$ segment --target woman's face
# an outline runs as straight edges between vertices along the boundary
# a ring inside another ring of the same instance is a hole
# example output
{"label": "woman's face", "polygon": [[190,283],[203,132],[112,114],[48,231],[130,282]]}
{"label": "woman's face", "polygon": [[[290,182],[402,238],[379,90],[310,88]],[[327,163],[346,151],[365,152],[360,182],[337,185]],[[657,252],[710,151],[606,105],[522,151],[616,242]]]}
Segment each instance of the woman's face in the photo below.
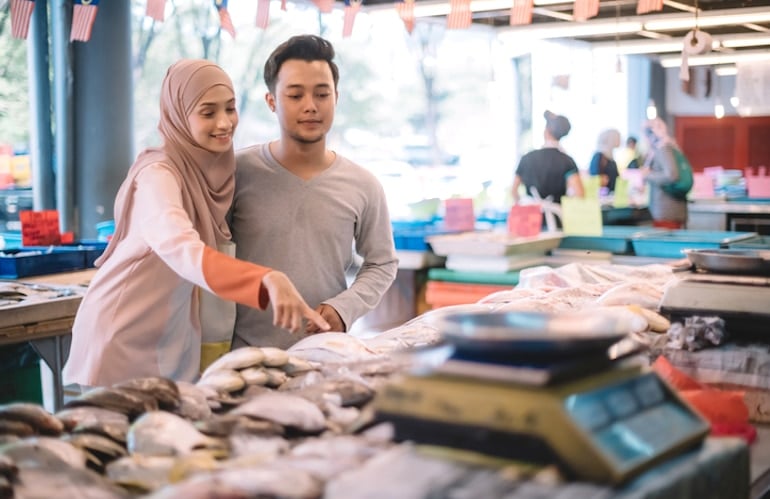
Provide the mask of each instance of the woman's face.
{"label": "woman's face", "polygon": [[220,153],[226,152],[233,147],[233,136],[238,123],[238,116],[235,104],[235,96],[229,88],[223,85],[217,85],[204,93],[188,116],[188,122],[192,136],[199,146],[211,152]]}

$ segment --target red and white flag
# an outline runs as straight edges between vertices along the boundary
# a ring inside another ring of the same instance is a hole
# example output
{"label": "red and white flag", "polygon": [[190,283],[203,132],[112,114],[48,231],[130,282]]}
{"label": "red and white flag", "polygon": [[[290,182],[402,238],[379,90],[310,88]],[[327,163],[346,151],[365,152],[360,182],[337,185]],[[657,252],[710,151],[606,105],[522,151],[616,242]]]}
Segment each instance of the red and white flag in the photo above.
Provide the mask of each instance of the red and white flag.
{"label": "red and white flag", "polygon": [[267,28],[269,21],[269,14],[270,0],[258,0],[257,5],[257,10],[256,25],[258,28],[265,29]]}
{"label": "red and white flag", "polygon": [[214,4],[219,16],[221,29],[222,29],[229,33],[232,38],[236,38],[236,32],[231,18],[227,9],[227,0],[214,0]]}
{"label": "red and white flag", "polygon": [[533,12],[533,0],[513,0],[513,4],[510,11],[510,25],[526,25],[531,24]]}
{"label": "red and white flag", "polygon": [[98,9],[98,4],[99,0],[73,0],[72,24],[71,28],[70,41],[81,41],[86,42],[90,40],[92,30],[96,17]]}
{"label": "red and white flag", "polygon": [[470,27],[472,22],[472,13],[470,7],[471,0],[451,0],[450,5],[450,12],[447,18],[447,29],[464,29]]}
{"label": "red and white flag", "polygon": [[584,21],[597,15],[599,10],[599,0],[575,0],[573,11],[573,17],[575,21]]}
{"label": "red and white flag", "polygon": [[403,22],[408,33],[411,34],[414,28],[415,21],[414,10],[414,0],[402,0],[397,2],[396,3],[396,9],[400,18]]}
{"label": "red and white flag", "polygon": [[362,0],[345,0],[343,28],[342,37],[346,38],[351,36],[356,16],[361,6]]}
{"label": "red and white flag", "polygon": [[11,33],[14,38],[23,39],[27,38],[32,13],[35,5],[34,0],[11,0],[10,6],[11,14]]}
{"label": "red and white flag", "polygon": [[642,14],[655,11],[661,11],[663,8],[663,0],[639,0],[637,6],[636,14]]}
{"label": "red and white flag", "polygon": [[146,9],[145,15],[157,21],[163,22],[165,17],[165,10],[166,0],[147,0]]}
{"label": "red and white flag", "polygon": [[316,7],[318,8],[321,13],[329,13],[333,11],[334,0],[311,0]]}

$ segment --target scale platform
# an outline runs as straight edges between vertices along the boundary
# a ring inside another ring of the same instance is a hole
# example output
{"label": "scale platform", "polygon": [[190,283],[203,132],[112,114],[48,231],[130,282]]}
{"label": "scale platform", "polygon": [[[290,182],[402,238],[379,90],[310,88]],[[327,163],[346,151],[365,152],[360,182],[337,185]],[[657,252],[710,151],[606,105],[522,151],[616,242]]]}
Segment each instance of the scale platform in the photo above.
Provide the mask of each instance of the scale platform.
{"label": "scale platform", "polygon": [[[610,328],[593,337],[578,329],[580,317],[514,312],[478,312],[451,318],[444,324],[451,332],[444,335],[450,340],[463,329],[464,341],[455,343],[455,350],[445,362],[439,363],[430,371],[414,371],[384,387],[374,399],[377,419],[393,423],[397,440],[410,440],[419,444],[457,449],[500,459],[538,465],[556,464],[571,478],[610,484],[620,484],[660,462],[698,445],[709,432],[709,425],[658,376],[633,363],[608,360],[606,342],[612,337]],[[561,348],[547,356],[542,343],[532,343],[533,329],[538,329],[541,337],[553,340],[558,336],[578,353],[571,355]],[[493,337],[499,339],[498,346],[484,362],[482,353]],[[481,346],[472,344],[470,324],[476,324]],[[571,323],[578,334],[559,333],[559,325]],[[523,338],[521,352],[514,348],[517,335]],[[452,321],[464,327],[452,330]],[[581,342],[594,347],[581,347]]]}
{"label": "scale platform", "polygon": [[665,290],[660,306],[661,312],[674,319],[696,315],[705,316],[718,316],[724,318],[729,332],[746,333],[760,332],[759,329],[765,330],[770,321],[770,277],[766,276],[718,274],[710,272],[692,271],[683,274]]}

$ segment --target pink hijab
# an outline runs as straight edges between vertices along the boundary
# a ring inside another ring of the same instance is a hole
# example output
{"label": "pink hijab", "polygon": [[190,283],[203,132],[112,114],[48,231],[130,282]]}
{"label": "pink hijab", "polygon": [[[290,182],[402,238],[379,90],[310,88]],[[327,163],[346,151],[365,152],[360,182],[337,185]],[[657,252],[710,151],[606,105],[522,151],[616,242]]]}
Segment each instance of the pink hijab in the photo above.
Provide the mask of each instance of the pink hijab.
{"label": "pink hijab", "polygon": [[158,163],[176,176],[180,183],[183,205],[202,241],[209,246],[216,248],[217,244],[231,239],[225,216],[233,200],[234,188],[235,157],[232,147],[226,153],[213,153],[199,146],[192,136],[187,118],[204,93],[219,84],[233,90],[232,82],[226,73],[214,63],[204,60],[183,59],[170,66],[164,79],[161,89],[159,131],[163,139],[163,145],[158,148],[149,148],[140,153],[128,173],[117,194],[114,208],[115,220],[115,232],[103,255],[96,261],[98,267],[114,252],[114,248],[125,238],[128,219],[133,204],[136,176],[147,166]]}

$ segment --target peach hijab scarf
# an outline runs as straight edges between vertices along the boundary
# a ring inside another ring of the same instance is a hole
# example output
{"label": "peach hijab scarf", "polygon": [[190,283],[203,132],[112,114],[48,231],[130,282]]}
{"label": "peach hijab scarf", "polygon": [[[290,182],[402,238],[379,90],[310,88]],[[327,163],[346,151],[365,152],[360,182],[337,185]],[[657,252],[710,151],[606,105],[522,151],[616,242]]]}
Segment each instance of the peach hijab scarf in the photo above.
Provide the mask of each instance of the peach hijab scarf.
{"label": "peach hijab scarf", "polygon": [[210,61],[193,59],[183,59],[170,66],[163,81],[160,100],[160,116],[158,128],[164,144],[157,148],[149,148],[141,152],[130,169],[117,194],[114,207],[115,223],[115,232],[103,255],[96,262],[97,267],[108,259],[118,244],[126,237],[128,220],[133,205],[136,176],[148,165],[158,164],[172,172],[179,180],[184,208],[204,243],[209,246],[216,248],[218,244],[230,240],[230,234],[225,221],[225,216],[233,200],[234,188],[235,157],[232,146],[226,153],[213,153],[199,146],[192,136],[187,118],[204,93],[215,86],[222,85],[233,91],[231,79],[220,67]]}

